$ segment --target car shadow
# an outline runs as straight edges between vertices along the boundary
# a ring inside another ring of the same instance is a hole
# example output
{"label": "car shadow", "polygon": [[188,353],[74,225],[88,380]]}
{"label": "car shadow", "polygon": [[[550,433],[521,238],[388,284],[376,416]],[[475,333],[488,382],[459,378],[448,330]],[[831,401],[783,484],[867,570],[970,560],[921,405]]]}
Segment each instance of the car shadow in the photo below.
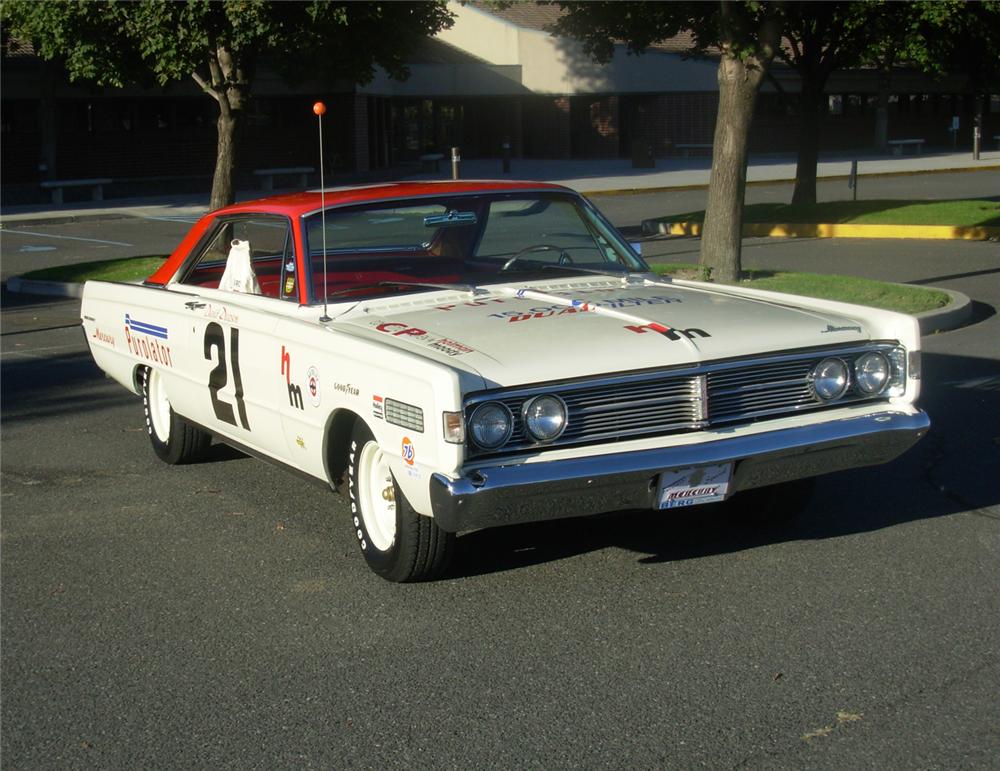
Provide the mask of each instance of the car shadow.
{"label": "car shadow", "polygon": [[882,530],[914,521],[978,511],[1000,504],[1000,482],[996,481],[996,469],[1000,467],[1000,367],[996,360],[925,353],[923,359],[924,378],[921,405],[932,419],[932,429],[920,443],[890,464],[838,473],[818,478],[811,499],[793,520],[768,523],[762,512],[749,510],[738,495],[726,503],[666,511],[624,511],[606,515],[541,522],[471,532],[461,536],[451,577],[475,576],[539,565],[606,549],[622,549],[636,554],[638,564],[647,566],[740,552],[778,543],[828,539]]}

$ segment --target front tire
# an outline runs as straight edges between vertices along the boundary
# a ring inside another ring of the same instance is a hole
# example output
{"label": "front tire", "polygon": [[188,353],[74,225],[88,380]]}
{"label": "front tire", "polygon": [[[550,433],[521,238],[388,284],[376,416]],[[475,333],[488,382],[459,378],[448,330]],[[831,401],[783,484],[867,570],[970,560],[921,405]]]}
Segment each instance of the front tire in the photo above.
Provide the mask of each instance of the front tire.
{"label": "front tire", "polygon": [[164,462],[173,465],[193,462],[201,458],[211,443],[211,435],[193,426],[173,411],[166,394],[161,373],[150,368],[144,368],[142,375],[142,391],[146,426],[154,452]]}
{"label": "front tire", "polygon": [[390,470],[388,460],[367,425],[358,419],[353,429],[350,442],[348,490],[353,528],[363,555],[370,569],[385,579],[394,582],[409,582],[433,579],[444,573],[450,563],[454,548],[455,535],[442,530],[432,518],[417,513],[403,495]]}

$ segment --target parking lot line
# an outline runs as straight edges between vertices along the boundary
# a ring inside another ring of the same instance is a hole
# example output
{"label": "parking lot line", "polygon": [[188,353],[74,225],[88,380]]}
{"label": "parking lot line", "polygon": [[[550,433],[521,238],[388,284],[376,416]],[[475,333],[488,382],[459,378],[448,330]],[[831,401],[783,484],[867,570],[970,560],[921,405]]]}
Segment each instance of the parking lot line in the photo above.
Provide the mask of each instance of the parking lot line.
{"label": "parking lot line", "polygon": [[4,235],[24,235],[65,240],[70,240],[121,246],[134,246],[130,243],[70,236],[63,236],[18,229],[12,229],[4,228]]}

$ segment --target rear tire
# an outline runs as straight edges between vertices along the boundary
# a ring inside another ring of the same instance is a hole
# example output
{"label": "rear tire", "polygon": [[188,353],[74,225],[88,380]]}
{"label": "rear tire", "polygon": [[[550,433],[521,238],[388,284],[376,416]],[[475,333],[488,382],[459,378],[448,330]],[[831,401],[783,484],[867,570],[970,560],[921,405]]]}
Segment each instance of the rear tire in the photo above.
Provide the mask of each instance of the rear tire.
{"label": "rear tire", "polygon": [[142,391],[146,426],[154,452],[164,462],[173,465],[193,462],[203,457],[211,442],[211,435],[204,431],[193,426],[173,411],[166,394],[161,373],[150,368],[144,368],[142,375]]}
{"label": "rear tire", "polygon": [[449,566],[454,550],[455,535],[442,530],[432,518],[417,513],[407,501],[390,471],[387,459],[367,425],[358,419],[354,426],[350,441],[348,488],[353,528],[363,555],[370,569],[385,579],[394,582],[409,582],[427,580],[441,576]]}

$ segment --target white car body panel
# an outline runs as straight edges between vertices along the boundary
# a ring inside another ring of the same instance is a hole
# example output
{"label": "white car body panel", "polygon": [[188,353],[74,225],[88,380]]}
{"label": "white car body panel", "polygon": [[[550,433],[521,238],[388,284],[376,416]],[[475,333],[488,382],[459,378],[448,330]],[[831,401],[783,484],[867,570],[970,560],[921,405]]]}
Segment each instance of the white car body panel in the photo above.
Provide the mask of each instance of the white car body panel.
{"label": "white car body panel", "polygon": [[[134,392],[136,366],[152,366],[162,370],[176,411],[232,442],[332,484],[323,451],[329,420],[341,409],[364,418],[389,457],[393,475],[417,512],[433,514],[427,483],[433,472],[455,479],[463,467],[462,447],[442,440],[442,412],[461,410],[464,395],[470,391],[685,364],[816,344],[817,338],[832,344],[873,339],[897,339],[913,351],[919,341],[914,318],[859,306],[690,282],[649,281],[626,285],[616,280],[574,278],[524,288],[524,284],[493,285],[483,296],[439,290],[399,299],[330,304],[330,322],[320,323],[321,309],[257,296],[171,285],[167,289],[89,281],[83,307],[84,325],[97,365]],[[838,410],[704,432],[635,439],[602,446],[567,447],[517,456],[510,461],[525,464],[702,442],[717,436],[751,435],[787,426],[801,426],[885,407],[857,404]],[[219,367],[217,346],[205,354],[205,334],[210,323],[222,328],[227,356],[227,384],[217,391],[217,400],[232,408],[235,424],[217,419],[207,387],[212,370]],[[424,409],[423,434],[385,422],[373,408],[373,397],[392,397]],[[240,425],[232,367],[231,330],[239,330],[239,359],[249,431]],[[125,316],[168,330],[166,340],[125,327]],[[670,339],[651,329],[628,329],[650,324],[706,332]],[[915,381],[896,405],[913,404],[917,391]],[[402,456],[404,440],[414,447],[409,463]],[[301,407],[290,389],[301,389]]]}

